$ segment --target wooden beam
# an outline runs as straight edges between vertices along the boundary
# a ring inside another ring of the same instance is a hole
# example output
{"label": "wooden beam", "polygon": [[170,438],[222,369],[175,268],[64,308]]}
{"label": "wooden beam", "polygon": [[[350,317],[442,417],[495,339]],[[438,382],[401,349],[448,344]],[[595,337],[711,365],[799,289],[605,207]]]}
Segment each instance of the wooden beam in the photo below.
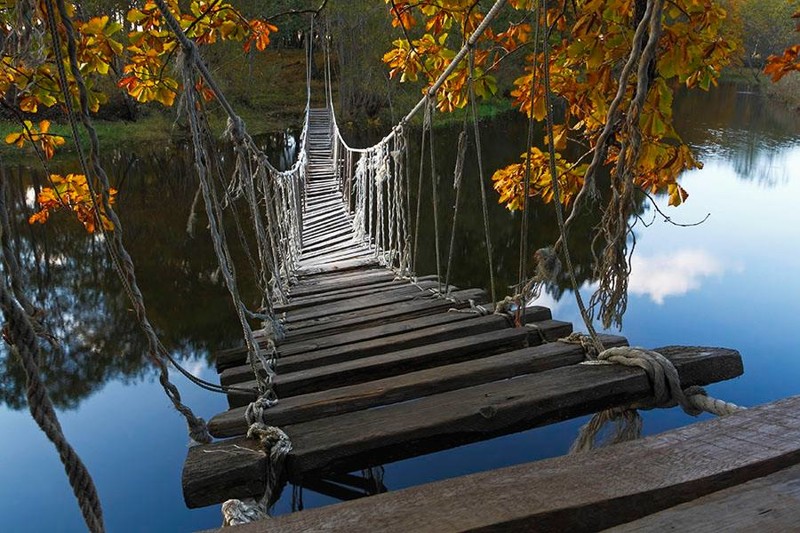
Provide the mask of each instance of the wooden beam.
{"label": "wooden beam", "polygon": [[[512,347],[520,347],[527,344],[529,332],[526,328],[505,328],[484,333],[421,346],[405,350],[364,357],[288,373],[277,374],[273,382],[276,393],[281,398],[360,383],[421,369],[435,367],[476,357],[484,357]],[[245,405],[255,399],[240,395],[230,395],[228,398],[231,408]],[[248,381],[241,384],[242,388],[255,388],[255,381]],[[571,324],[564,322],[568,326],[566,335],[571,331]]]}
{"label": "wooden beam", "polygon": [[[362,357],[388,353],[424,345],[510,327],[509,321],[504,317],[503,316],[476,317],[472,320],[453,320],[439,324],[434,324],[427,328],[389,337],[382,337],[321,350],[312,350],[287,356],[280,352],[276,367],[276,373],[283,374],[343,362]],[[223,370],[219,381],[226,385],[252,380],[253,376],[249,363]],[[446,313],[445,317],[451,316],[456,313]],[[301,347],[309,343],[300,343]]]}
{"label": "wooden beam", "polygon": [[[268,523],[269,531],[288,533],[311,531],[383,532],[387,533],[425,530],[450,531],[598,531],[610,528],[702,497],[714,507],[700,506],[693,512],[674,514],[676,522],[653,522],[657,527],[644,531],[795,531],[800,513],[798,503],[798,466],[800,455],[800,397],[794,397],[639,440],[585,453],[555,458],[464,476],[358,500],[273,518]],[[264,530],[266,523],[254,523],[225,530],[231,533],[251,533]],[[786,513],[773,520],[771,515],[774,508]],[[751,499],[754,490],[760,493],[761,504]],[[623,526],[615,531],[630,531]]]}
{"label": "wooden beam", "polygon": [[[294,446],[286,461],[287,475],[295,480],[312,471],[361,468],[450,447],[456,444],[478,441],[646,399],[651,395],[651,386],[643,370],[615,365],[576,365],[429,396],[418,400],[335,416],[283,428],[292,440]],[[189,507],[198,507],[220,502],[228,498],[252,496],[262,491],[265,472],[265,457],[254,441],[241,437],[190,448],[183,472],[184,499]],[[666,347],[657,350],[673,361],[685,386],[706,384],[738,376],[742,373],[741,358],[737,351],[719,348]],[[605,483],[610,470],[605,470]]]}
{"label": "wooden beam", "polygon": [[[268,411],[266,421],[269,425],[282,426],[310,421],[321,417],[341,414],[390,404],[523,375],[541,372],[568,365],[574,365],[584,360],[585,354],[581,346],[557,342],[541,345],[467,361],[336,388],[281,399],[279,403]],[[209,430],[215,438],[223,438],[246,434],[245,409],[243,405],[215,416],[209,422]],[[603,336],[604,345],[608,347],[626,345],[625,337]]]}
{"label": "wooden beam", "polygon": [[468,299],[481,303],[486,301],[486,292],[480,289],[467,289],[450,294],[456,301],[441,299],[414,300],[397,303],[389,306],[373,308],[339,315],[334,318],[317,320],[316,325],[287,332],[286,340],[292,342],[325,336],[386,323],[392,321],[407,319],[443,312],[451,308],[461,308],[468,307]]}
{"label": "wooden beam", "polygon": [[784,532],[797,531],[800,523],[800,466],[793,466],[775,473],[737,485],[613,528],[608,532],[621,533],[660,531],[690,531],[694,533],[715,533],[721,531],[737,531]]}

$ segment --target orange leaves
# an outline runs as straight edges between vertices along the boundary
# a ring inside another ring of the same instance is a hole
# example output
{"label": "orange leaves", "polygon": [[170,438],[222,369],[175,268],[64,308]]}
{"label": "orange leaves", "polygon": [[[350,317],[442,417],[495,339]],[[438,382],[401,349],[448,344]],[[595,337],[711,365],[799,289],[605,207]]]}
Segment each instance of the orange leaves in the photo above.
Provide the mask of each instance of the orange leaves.
{"label": "orange leaves", "polygon": [[[515,163],[496,171],[492,177],[494,189],[499,193],[499,203],[505,204],[510,211],[522,209],[524,189],[524,178],[527,171],[527,163],[526,158],[530,156],[530,187],[528,193],[530,197],[539,196],[546,202],[551,202],[555,195],[552,179],[549,168],[549,155],[533,146],[528,154],[521,154],[521,163]],[[556,154],[556,168],[562,203],[566,205],[570,203],[580,188],[587,165],[570,165],[560,154]]]}
{"label": "orange leaves", "polygon": [[55,153],[56,147],[65,144],[65,139],[60,136],[48,133],[50,126],[50,121],[44,120],[40,122],[38,128],[33,125],[31,121],[25,120],[23,131],[8,134],[5,138],[6,144],[13,144],[21,149],[27,141],[37,144],[47,159],[51,159]]}
{"label": "orange leaves", "polygon": [[[408,1],[401,1],[399,0],[394,2],[390,9],[392,16],[392,27],[401,27],[407,31],[416,25],[416,20],[412,13],[412,7]],[[388,4],[392,3],[391,0],[384,0]]]}
{"label": "orange leaves", "polygon": [[769,56],[767,60],[767,64],[764,69],[764,73],[770,76],[773,82],[776,82],[791,72],[800,72],[800,44],[787,48],[782,55],[778,56],[774,55]]}
{"label": "orange leaves", "polygon": [[[138,30],[129,34],[129,61],[123,68],[124,74],[117,84],[140,102],[158,102],[166,106],[172,106],[180,88],[179,82],[168,75],[167,63],[174,58],[178,45],[175,36],[165,28],[160,12],[152,1],[147,1],[142,8],[129,10],[127,20],[133,23]],[[277,31],[277,27],[267,21],[255,19],[249,20],[242,16],[230,3],[196,0],[189,2],[187,12],[181,12],[178,3],[173,0],[169,2],[171,10],[188,36],[199,45],[212,44],[222,40],[243,42],[243,50],[248,53],[254,48],[259,51],[265,50],[270,42],[270,35]],[[212,94],[205,88],[203,95],[207,100]]]}
{"label": "orange leaves", "polygon": [[[58,174],[50,174],[50,181],[53,187],[43,187],[36,198],[40,209],[29,218],[29,224],[46,222],[51,213],[64,209],[71,210],[89,233],[96,231],[98,218],[104,230],[109,231],[113,230],[114,226],[102,205],[102,200],[98,195],[93,199],[85,174],[69,174],[65,177]],[[113,204],[117,191],[112,188],[109,192],[109,204]]]}
{"label": "orange leaves", "polygon": [[256,49],[263,52],[270,43],[270,33],[277,31],[277,27],[265,21],[253,20],[249,24],[251,33],[249,38],[245,41],[244,46],[245,52],[249,52],[253,44],[255,44]]}

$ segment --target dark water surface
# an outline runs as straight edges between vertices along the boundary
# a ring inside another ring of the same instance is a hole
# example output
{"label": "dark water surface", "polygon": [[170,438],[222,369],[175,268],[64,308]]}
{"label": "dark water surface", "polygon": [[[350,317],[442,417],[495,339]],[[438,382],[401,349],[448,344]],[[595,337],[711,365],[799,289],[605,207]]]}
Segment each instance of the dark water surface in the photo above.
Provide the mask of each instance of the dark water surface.
{"label": "dark water surface", "polygon": [[[684,174],[682,184],[692,196],[678,209],[666,207],[666,197],[656,201],[677,222],[693,222],[712,215],[699,227],[678,228],[657,219],[650,227],[638,226],[629,305],[623,332],[634,345],[697,344],[734,347],[744,356],[745,376],[709,388],[710,394],[748,406],[800,393],[800,361],[792,334],[798,323],[800,216],[800,128],[798,116],[732,86],[676,99],[677,128],[704,159],[705,169]],[[213,527],[220,524],[219,506],[189,511],[183,505],[179,478],[188,443],[184,422],[169,404],[145,359],[143,341],[97,237],[89,237],[72,221],[60,218],[51,227],[29,227],[26,221],[42,172],[10,163],[5,170],[12,197],[17,199],[13,222],[35,301],[49,312],[50,328],[65,340],[62,353],[45,353],[42,369],[66,433],[92,473],[99,490],[109,531],[184,531]],[[238,328],[209,243],[199,224],[197,238],[189,238],[184,229],[196,185],[186,149],[142,147],[110,153],[108,165],[119,188],[119,210],[151,316],[167,344],[194,374],[215,382],[210,353],[237,342]],[[0,498],[4,531],[82,531],[83,523],[55,451],[32,421],[25,404],[23,374],[5,351],[0,351]],[[585,419],[578,419],[385,466],[385,485],[391,490],[439,479],[564,454]],[[488,285],[477,177],[468,160],[451,283],[464,287]],[[517,277],[519,215],[510,214],[490,195],[498,294],[504,294]],[[526,124],[514,116],[482,123],[486,169],[514,162],[523,150]],[[450,187],[457,129],[437,131],[437,170],[442,179],[443,206],[452,206]],[[206,419],[226,408],[225,398],[198,389],[174,375],[187,403]],[[553,241],[557,233],[552,206],[538,206],[532,216],[531,250]],[[694,422],[678,409],[644,412],[645,432],[650,434]],[[556,318],[580,324],[572,293],[565,286],[537,302],[551,307]],[[430,211],[424,213],[419,273],[435,272]],[[578,273],[587,296],[592,290],[586,245],[576,238],[571,247],[580,265]],[[303,498],[306,508],[334,501],[306,490]],[[452,216],[443,208],[441,247],[446,250]],[[277,506],[278,513],[290,510],[289,489]],[[653,220],[653,209],[642,202],[642,219]],[[254,293],[241,260],[245,292]]]}

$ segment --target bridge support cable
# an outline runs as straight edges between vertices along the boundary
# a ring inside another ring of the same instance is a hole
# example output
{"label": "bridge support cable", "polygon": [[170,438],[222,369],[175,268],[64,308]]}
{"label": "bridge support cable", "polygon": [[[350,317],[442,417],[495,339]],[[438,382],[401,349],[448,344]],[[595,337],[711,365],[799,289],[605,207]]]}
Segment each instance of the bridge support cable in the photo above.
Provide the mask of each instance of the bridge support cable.
{"label": "bridge support cable", "polygon": [[[416,265],[419,235],[419,221],[423,167],[420,169],[413,241],[409,224],[410,202],[408,145],[405,139],[405,130],[408,123],[423,108],[426,116],[423,122],[423,131],[421,163],[424,156],[426,141],[430,141],[431,176],[433,189],[433,204],[435,227],[437,273],[441,274],[438,228],[438,194],[434,164],[433,135],[430,125],[431,108],[434,104],[436,95],[446,80],[469,54],[477,41],[504,6],[507,0],[497,0],[476,29],[422,98],[392,129],[382,140],[369,148],[353,148],[344,140],[337,122],[333,101],[331,61],[328,39],[325,39],[326,62],[325,67],[326,96],[332,124],[334,168],[345,205],[353,214],[353,226],[358,240],[373,248],[376,256],[382,264],[395,270],[400,276],[413,277]],[[492,279],[491,242],[487,225],[487,245]],[[494,284],[492,280],[492,292],[494,300]]]}

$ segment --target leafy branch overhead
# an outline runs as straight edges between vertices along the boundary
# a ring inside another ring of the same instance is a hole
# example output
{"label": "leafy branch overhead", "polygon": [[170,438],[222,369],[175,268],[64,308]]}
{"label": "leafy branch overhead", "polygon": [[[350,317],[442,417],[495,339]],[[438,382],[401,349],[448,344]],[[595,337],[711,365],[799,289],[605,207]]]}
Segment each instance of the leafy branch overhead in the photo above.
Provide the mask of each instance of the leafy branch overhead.
{"label": "leafy branch overhead", "polygon": [[[133,31],[123,34],[123,21],[104,15],[81,20],[77,3],[67,3],[66,7],[76,32],[78,67],[86,84],[89,109],[95,113],[109,99],[100,84],[102,78],[113,77],[118,86],[139,102],[157,102],[171,107],[182,86],[172,74],[178,48],[176,38],[167,29],[156,5],[149,1],[128,11],[124,18]],[[62,106],[65,102],[59,83],[54,46],[59,46],[66,70],[69,92],[76,107],[78,103],[78,86],[70,71],[64,26],[59,24],[59,42],[55,43],[43,29],[48,26],[45,3],[27,0],[0,0],[0,35],[3,45],[0,72],[0,96],[5,107],[21,117]],[[265,50],[277,27],[263,19],[248,19],[230,4],[220,1],[193,1],[186,3],[170,0],[168,4],[187,35],[199,45],[207,45],[222,41],[239,41],[245,52]],[[51,187],[44,188],[38,198],[41,209],[30,221],[45,222],[50,211],[63,208],[73,211],[89,232],[96,230],[95,217],[108,230],[114,228],[104,214],[93,211],[95,203],[89,194],[85,175],[69,173],[66,178],[55,174],[51,176]],[[53,157],[56,148],[64,144],[64,138],[47,133],[51,123],[44,119],[36,128],[30,121],[21,120],[23,131],[6,136],[5,143],[23,147],[30,141],[47,160]],[[196,87],[208,101],[215,96],[198,78]],[[121,65],[116,73],[113,65]]]}
{"label": "leafy branch overhead", "polygon": [[[538,15],[543,2],[520,0],[507,2],[514,12],[488,30],[478,42],[474,55],[474,81],[476,93],[483,98],[495,93],[497,86],[492,71],[510,54],[522,49],[527,54],[510,93],[516,109],[542,123],[546,116],[544,77],[544,38],[548,47],[552,96],[559,110],[553,134],[563,203],[569,203],[582,187],[587,166],[577,165],[583,155],[575,155],[575,145],[584,145],[592,152],[610,118],[614,127],[604,160],[613,173],[628,135],[626,111],[609,118],[610,105],[623,82],[619,110],[628,110],[639,81],[635,72],[620,82],[620,71],[634,49],[634,35],[648,3],[644,0],[562,0],[547,2],[547,11]],[[680,205],[689,195],[676,181],[683,170],[701,167],[673,127],[672,103],[675,90],[681,86],[706,90],[717,84],[722,69],[731,63],[738,51],[731,20],[719,0],[672,0],[664,5],[656,58],[646,71],[648,91],[636,125],[641,135],[641,148],[633,164],[635,185],[652,192],[667,191],[670,205]],[[395,27],[401,28],[404,34],[383,57],[391,76],[406,81],[424,80],[426,90],[484,17],[480,4],[467,0],[439,0],[423,3],[387,0]],[[523,153],[522,161],[497,170],[493,178],[500,202],[513,210],[522,206],[526,157]],[[449,78],[437,96],[438,109],[447,112],[467,105],[469,70],[464,63]],[[549,201],[554,198],[544,156],[537,148],[530,149],[532,172],[528,194]],[[800,45],[788,49],[782,57],[771,57],[765,71],[776,78],[800,66],[797,62]]]}

